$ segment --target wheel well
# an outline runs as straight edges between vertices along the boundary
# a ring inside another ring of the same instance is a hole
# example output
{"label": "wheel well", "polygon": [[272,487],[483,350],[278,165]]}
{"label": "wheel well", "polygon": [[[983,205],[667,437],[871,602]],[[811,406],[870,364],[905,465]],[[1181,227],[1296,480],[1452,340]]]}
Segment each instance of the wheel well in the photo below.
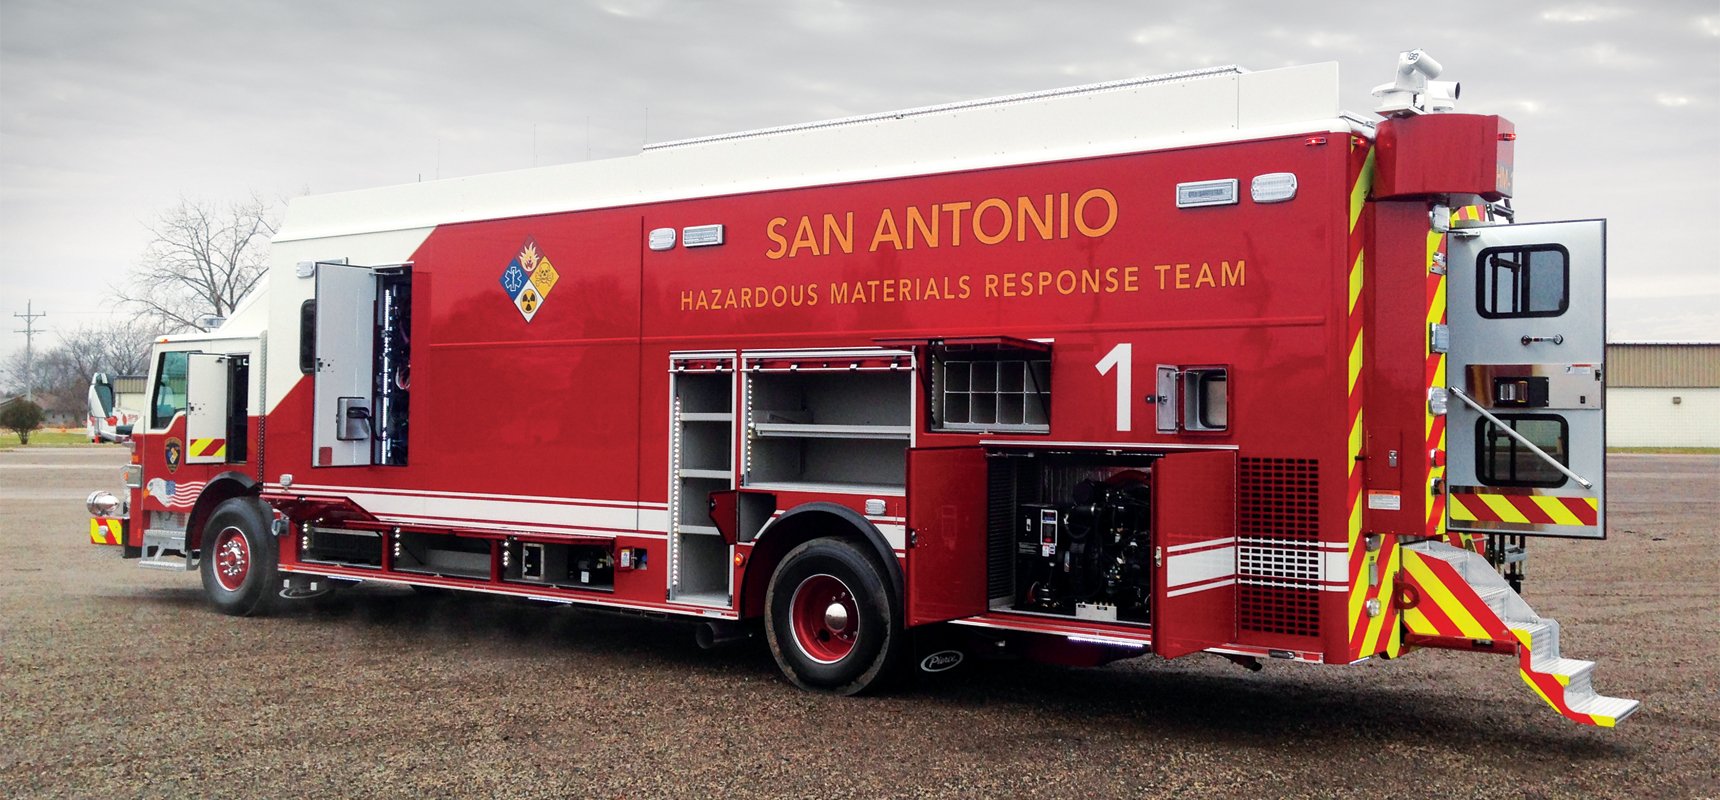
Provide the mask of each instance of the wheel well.
{"label": "wheel well", "polygon": [[852,509],[837,504],[820,502],[807,504],[791,509],[766,527],[755,540],[746,565],[740,596],[739,610],[743,619],[764,615],[765,599],[772,576],[787,553],[804,542],[823,537],[841,538],[854,542],[883,568],[898,604],[904,599],[902,572],[893,549],[874,525]]}
{"label": "wheel well", "polygon": [[200,493],[187,519],[186,534],[186,546],[192,549],[201,549],[201,532],[209,517],[220,504],[235,497],[259,495],[261,486],[254,478],[237,472],[224,472],[212,478]]}

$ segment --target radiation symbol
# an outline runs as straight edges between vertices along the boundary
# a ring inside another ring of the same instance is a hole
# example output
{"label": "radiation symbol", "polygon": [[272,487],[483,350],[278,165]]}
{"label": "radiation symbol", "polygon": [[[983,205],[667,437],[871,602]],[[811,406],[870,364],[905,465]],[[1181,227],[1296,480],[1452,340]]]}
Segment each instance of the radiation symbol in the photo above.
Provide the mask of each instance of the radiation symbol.
{"label": "radiation symbol", "polygon": [[515,303],[523,317],[529,322],[536,314],[542,302],[542,297],[533,286],[527,284],[516,298]]}

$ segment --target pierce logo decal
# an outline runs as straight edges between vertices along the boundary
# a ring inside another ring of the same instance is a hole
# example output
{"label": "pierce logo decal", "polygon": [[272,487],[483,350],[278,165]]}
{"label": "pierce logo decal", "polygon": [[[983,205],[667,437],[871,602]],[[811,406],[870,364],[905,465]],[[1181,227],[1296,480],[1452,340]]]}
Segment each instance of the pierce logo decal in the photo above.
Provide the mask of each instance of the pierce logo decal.
{"label": "pierce logo decal", "polygon": [[528,237],[518,252],[508,263],[500,277],[501,287],[528,324],[534,318],[549,294],[559,280],[559,274],[534,240]]}
{"label": "pierce logo decal", "polygon": [[930,673],[943,672],[952,669],[961,664],[964,659],[963,652],[956,650],[944,650],[927,655],[920,663],[920,668],[924,671]]}

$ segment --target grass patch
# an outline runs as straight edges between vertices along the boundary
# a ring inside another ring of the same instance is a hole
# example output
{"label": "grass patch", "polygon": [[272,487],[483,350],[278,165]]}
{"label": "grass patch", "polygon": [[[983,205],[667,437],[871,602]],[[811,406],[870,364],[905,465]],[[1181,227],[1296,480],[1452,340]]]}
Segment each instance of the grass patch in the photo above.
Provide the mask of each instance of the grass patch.
{"label": "grass patch", "polygon": [[1609,447],[1607,453],[1650,454],[1689,454],[1720,455],[1720,448],[1710,447]]}
{"label": "grass patch", "polygon": [[35,447],[93,446],[83,429],[65,429],[43,428],[31,433],[28,445],[22,445],[16,433],[8,430],[0,433],[0,450],[15,449],[22,446]]}

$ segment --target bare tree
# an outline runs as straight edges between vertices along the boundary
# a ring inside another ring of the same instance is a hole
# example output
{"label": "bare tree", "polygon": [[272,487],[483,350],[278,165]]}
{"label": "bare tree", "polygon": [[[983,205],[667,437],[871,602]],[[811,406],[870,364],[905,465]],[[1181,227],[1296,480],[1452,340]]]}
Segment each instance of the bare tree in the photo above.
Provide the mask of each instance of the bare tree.
{"label": "bare tree", "polygon": [[277,212],[256,197],[224,206],[184,199],[177,206],[162,213],[157,223],[150,228],[154,238],[131,275],[129,286],[116,290],[121,303],[137,310],[169,330],[205,330],[200,323],[205,316],[226,317],[265,274],[267,244],[276,229]]}
{"label": "bare tree", "polygon": [[84,412],[91,376],[98,371],[112,375],[132,375],[146,373],[151,343],[154,337],[153,324],[145,320],[134,319],[101,326],[86,326],[61,335],[59,343],[36,356],[33,364],[27,364],[21,353],[15,353],[1,368],[7,386],[22,388],[30,377],[26,370],[34,368],[33,381],[41,406],[47,410],[80,417]]}

